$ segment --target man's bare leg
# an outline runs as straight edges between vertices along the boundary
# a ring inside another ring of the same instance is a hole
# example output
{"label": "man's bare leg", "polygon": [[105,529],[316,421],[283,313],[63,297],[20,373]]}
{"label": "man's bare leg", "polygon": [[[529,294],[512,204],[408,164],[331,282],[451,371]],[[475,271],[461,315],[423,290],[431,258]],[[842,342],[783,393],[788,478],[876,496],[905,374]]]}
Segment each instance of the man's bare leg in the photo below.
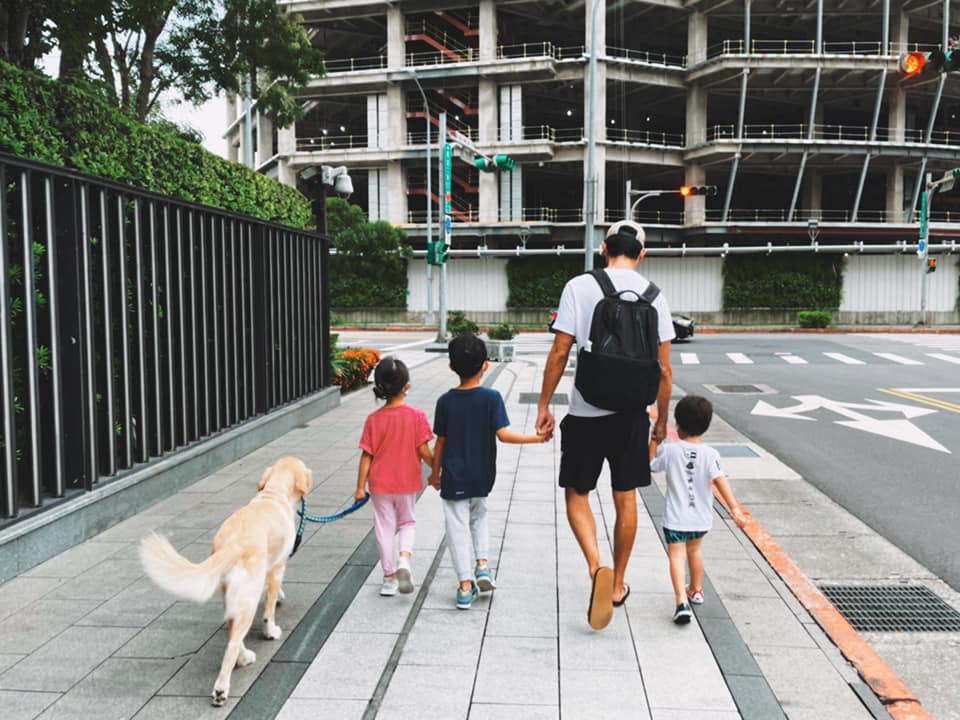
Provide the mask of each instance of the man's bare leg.
{"label": "man's bare leg", "polygon": [[601,564],[596,532],[596,523],[589,502],[589,494],[580,495],[572,488],[567,487],[565,491],[566,511],[569,524],[580,546],[588,566],[591,578]]}
{"label": "man's bare leg", "polygon": [[613,600],[619,602],[627,591],[624,581],[627,566],[634,544],[637,526],[637,510],[636,491],[632,489],[627,491],[612,491],[616,514],[614,533],[614,567]]}

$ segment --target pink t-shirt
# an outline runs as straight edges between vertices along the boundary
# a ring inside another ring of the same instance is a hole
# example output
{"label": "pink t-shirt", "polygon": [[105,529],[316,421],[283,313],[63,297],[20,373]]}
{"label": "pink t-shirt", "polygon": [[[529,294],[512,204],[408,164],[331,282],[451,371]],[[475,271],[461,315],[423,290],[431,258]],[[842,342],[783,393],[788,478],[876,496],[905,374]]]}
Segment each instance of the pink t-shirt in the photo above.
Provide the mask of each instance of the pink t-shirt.
{"label": "pink t-shirt", "polygon": [[425,413],[421,410],[405,405],[393,407],[384,407],[370,414],[366,419],[359,447],[373,456],[368,478],[369,492],[379,494],[392,494],[418,492],[423,488],[420,459],[416,448],[432,439],[433,435]]}

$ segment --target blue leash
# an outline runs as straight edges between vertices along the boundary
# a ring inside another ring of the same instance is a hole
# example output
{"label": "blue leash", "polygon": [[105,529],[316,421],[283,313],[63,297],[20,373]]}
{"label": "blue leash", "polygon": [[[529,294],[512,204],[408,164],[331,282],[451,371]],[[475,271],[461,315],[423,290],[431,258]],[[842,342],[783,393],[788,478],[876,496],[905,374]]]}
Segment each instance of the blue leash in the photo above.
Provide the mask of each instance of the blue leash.
{"label": "blue leash", "polygon": [[305,499],[301,499],[300,508],[297,513],[300,517],[296,538],[290,556],[291,557],[296,553],[302,540],[305,524],[308,521],[322,523],[328,523],[340,519],[364,506],[370,500],[370,494],[368,491],[363,500],[356,502],[352,505],[336,513],[329,515],[314,515],[306,512],[306,508]]}

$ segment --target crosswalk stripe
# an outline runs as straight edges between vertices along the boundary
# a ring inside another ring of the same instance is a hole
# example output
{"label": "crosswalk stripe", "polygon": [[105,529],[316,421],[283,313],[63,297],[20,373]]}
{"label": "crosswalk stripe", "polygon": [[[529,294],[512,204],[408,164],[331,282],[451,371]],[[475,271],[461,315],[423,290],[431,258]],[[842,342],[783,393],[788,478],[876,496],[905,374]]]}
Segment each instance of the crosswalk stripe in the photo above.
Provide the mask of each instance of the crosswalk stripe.
{"label": "crosswalk stripe", "polygon": [[923,365],[922,362],[891,353],[881,353],[875,352],[874,355],[893,362],[905,365]]}
{"label": "crosswalk stripe", "polygon": [[808,361],[798,356],[784,353],[779,355],[783,360],[789,364],[808,364]]}
{"label": "crosswalk stripe", "polygon": [[848,356],[841,353],[823,352],[824,355],[830,358],[849,365],[862,365],[866,364],[865,362]]}
{"label": "crosswalk stripe", "polygon": [[927,353],[928,356],[937,359],[956,364],[960,364],[960,357],[953,356],[940,353]]}
{"label": "crosswalk stripe", "polygon": [[749,358],[745,355],[741,353],[727,353],[727,356],[736,364],[754,364],[754,361]]}
{"label": "crosswalk stripe", "polygon": [[691,365],[700,364],[699,358],[696,353],[688,352],[683,352],[680,354],[681,358],[681,363],[685,365],[689,364]]}

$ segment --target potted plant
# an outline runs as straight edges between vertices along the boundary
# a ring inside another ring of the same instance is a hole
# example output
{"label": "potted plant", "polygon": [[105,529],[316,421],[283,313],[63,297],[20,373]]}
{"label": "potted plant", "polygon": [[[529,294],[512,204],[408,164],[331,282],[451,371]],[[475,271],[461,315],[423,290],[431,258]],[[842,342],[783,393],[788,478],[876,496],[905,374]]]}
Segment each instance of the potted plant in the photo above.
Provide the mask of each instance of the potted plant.
{"label": "potted plant", "polygon": [[516,334],[516,329],[505,322],[504,323],[488,328],[486,344],[488,357],[491,360],[506,362],[513,361],[515,354],[515,343],[512,342]]}

